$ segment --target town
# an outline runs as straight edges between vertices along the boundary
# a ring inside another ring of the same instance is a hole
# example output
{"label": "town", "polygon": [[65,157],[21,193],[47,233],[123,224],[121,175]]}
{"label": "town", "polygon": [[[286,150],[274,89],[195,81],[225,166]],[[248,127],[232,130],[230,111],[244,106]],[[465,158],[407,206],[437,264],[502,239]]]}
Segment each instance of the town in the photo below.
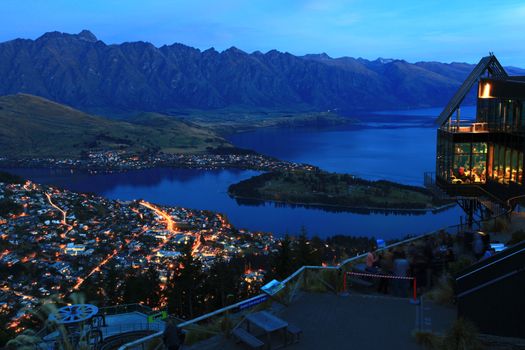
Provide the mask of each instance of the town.
{"label": "town", "polygon": [[[114,201],[91,195],[76,193],[27,181],[4,182],[0,179],[0,313],[3,320],[8,320],[7,328],[18,333],[24,329],[24,322],[31,318],[33,309],[38,307],[47,297],[56,296],[62,299],[78,291],[83,291],[84,284],[93,285],[92,281],[102,281],[108,273],[109,265],[122,280],[129,270],[143,271],[153,268],[158,275],[159,283],[154,287],[166,288],[167,280],[174,264],[184,251],[189,249],[191,257],[199,261],[204,271],[210,268],[218,258],[226,262],[233,258],[244,254],[267,255],[274,250],[276,242],[271,234],[237,230],[219,213],[182,208],[162,207],[140,200],[128,202]],[[265,270],[248,271],[242,278],[248,283],[262,282]],[[154,307],[166,307],[166,299],[162,297]]]}
{"label": "town", "polygon": [[235,149],[230,150],[225,148],[211,153],[199,154],[171,154],[159,152],[132,153],[122,150],[97,150],[83,152],[81,156],[77,158],[14,158],[0,157],[0,167],[48,167],[85,170],[91,172],[109,172],[161,167],[208,169],[222,169],[227,168],[246,169],[266,171],[289,171],[298,170],[309,171],[318,170],[315,166],[280,160],[250,151]]}

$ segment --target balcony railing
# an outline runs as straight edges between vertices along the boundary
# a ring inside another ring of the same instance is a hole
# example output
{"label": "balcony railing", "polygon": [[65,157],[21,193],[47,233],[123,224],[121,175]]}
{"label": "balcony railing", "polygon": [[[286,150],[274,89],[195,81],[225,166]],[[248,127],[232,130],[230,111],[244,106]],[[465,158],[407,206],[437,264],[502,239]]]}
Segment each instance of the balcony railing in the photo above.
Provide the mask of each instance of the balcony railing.
{"label": "balcony railing", "polygon": [[484,122],[459,121],[459,123],[456,121],[452,121],[439,128],[442,130],[447,131],[453,133],[485,133],[489,132],[488,123]]}

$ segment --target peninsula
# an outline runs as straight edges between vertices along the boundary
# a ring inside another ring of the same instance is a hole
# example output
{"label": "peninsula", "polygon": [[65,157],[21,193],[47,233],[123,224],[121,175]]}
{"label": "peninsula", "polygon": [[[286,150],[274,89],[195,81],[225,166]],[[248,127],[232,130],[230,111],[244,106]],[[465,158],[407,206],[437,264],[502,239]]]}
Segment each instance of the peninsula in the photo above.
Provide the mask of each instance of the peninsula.
{"label": "peninsula", "polygon": [[441,200],[425,188],[400,184],[384,180],[374,181],[365,180],[349,174],[330,173],[325,171],[318,170],[314,171],[269,172],[240,182],[229,187],[228,192],[231,197],[242,199],[254,199],[268,201],[282,202],[292,204],[330,206],[353,209],[402,210],[435,210],[449,203]]}

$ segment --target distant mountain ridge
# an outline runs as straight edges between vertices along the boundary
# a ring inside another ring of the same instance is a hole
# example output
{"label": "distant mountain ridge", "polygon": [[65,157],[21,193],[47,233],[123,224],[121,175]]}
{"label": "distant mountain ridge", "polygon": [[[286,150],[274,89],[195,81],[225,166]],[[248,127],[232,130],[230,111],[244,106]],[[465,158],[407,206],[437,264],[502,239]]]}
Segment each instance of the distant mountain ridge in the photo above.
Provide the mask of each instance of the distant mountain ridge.
{"label": "distant mountain ridge", "polygon": [[[332,58],[325,54],[298,56],[273,50],[266,53],[256,52],[249,54],[233,47],[220,53],[212,48],[203,51],[181,44],[166,45],[158,47],[146,42],[129,42],[107,45],[90,32],[85,30],[77,34],[53,32],[47,33],[35,40],[17,39],[0,43],[0,95],[28,93],[40,96],[87,111],[106,111],[124,112],[148,111],[171,113],[187,109],[218,109],[225,108],[320,111],[327,110],[355,111],[431,107],[444,105],[474,66],[464,63],[419,62],[412,64],[402,60],[388,59],[367,60],[348,57]],[[516,69],[522,75],[525,71]]]}

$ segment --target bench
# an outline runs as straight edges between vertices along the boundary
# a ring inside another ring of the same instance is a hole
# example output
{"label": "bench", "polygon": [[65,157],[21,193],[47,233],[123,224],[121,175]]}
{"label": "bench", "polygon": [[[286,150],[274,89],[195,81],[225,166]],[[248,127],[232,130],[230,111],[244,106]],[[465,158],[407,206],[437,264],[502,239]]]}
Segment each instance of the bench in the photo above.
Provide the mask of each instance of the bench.
{"label": "bench", "polygon": [[255,349],[259,349],[263,348],[264,344],[263,342],[254,336],[244,329],[238,327],[233,330],[232,333],[236,339],[240,342],[242,342],[249,346],[251,348]]}
{"label": "bench", "polygon": [[294,343],[299,342],[300,338],[300,334],[301,335],[303,331],[298,327],[294,325],[290,324],[288,324],[287,329],[286,329],[289,335],[290,334],[292,337],[292,343]]}

